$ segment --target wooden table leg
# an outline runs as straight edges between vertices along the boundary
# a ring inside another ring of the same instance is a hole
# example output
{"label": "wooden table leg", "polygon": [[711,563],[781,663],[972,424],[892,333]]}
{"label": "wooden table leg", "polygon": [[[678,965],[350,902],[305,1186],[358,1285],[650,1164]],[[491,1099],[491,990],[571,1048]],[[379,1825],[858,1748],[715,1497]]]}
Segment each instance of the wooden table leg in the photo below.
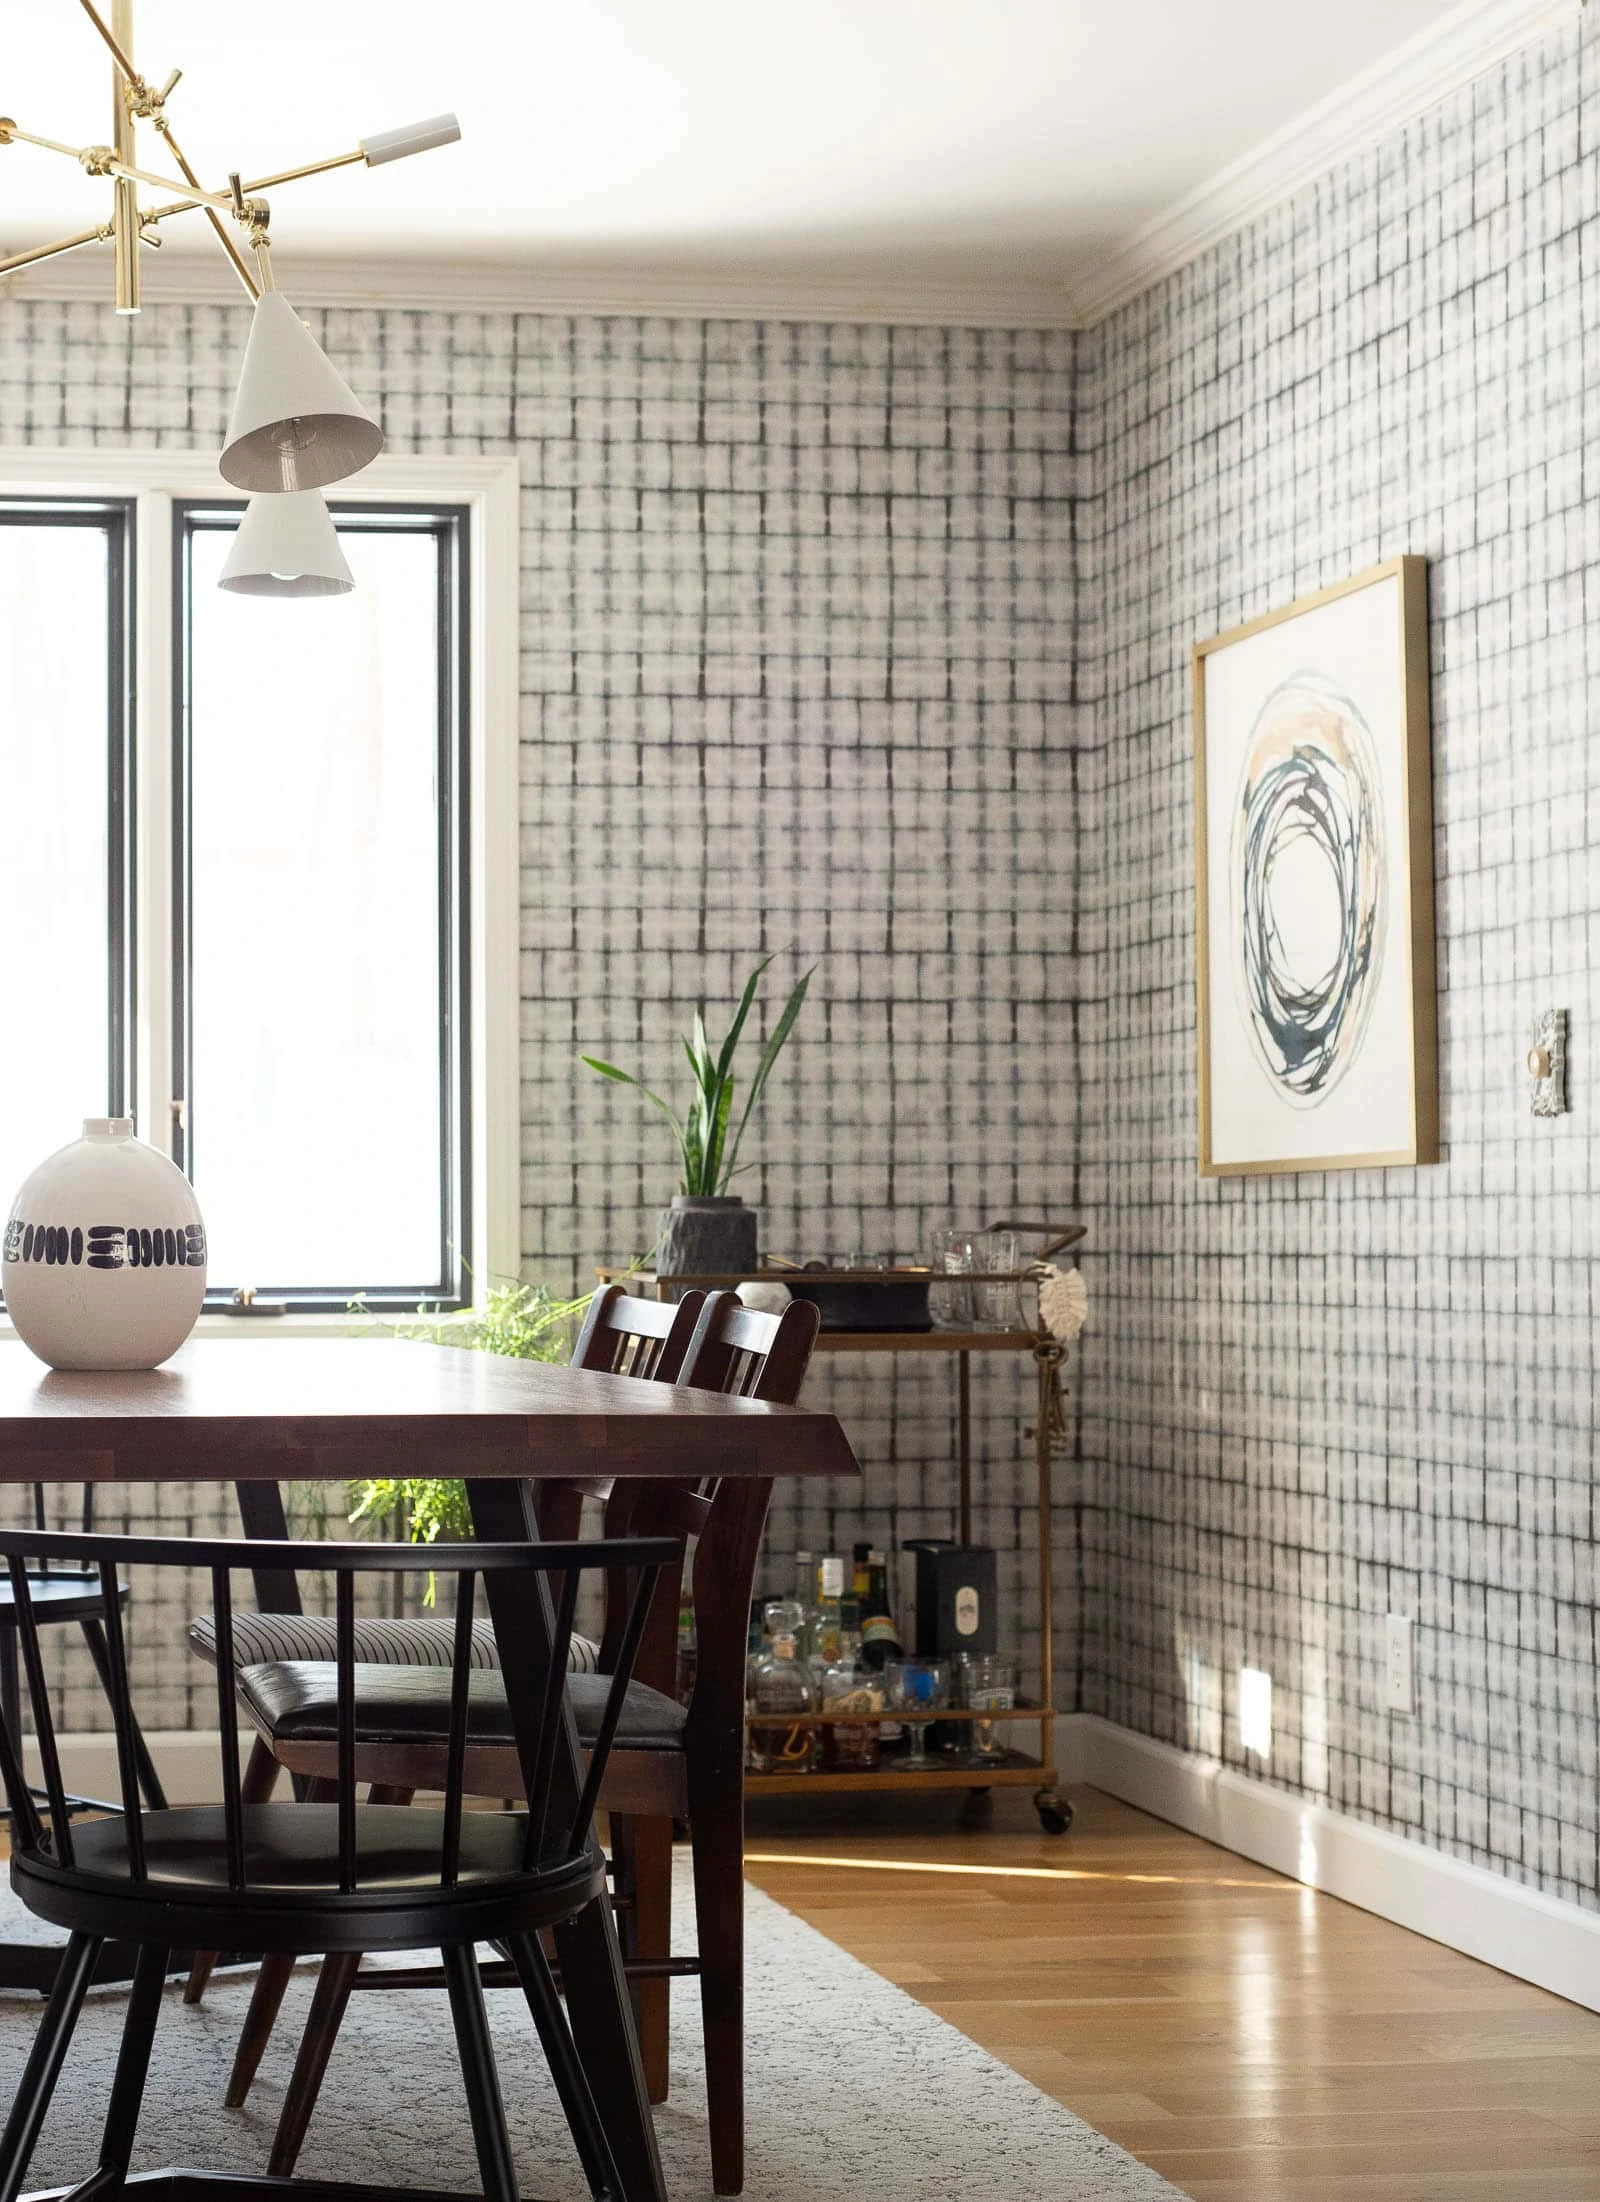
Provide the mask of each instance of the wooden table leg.
{"label": "wooden table leg", "polygon": [[[575,2045],[618,2167],[625,2202],[666,2202],[663,2176],[647,2099],[637,2034],[609,1895],[604,1894],[554,1932]],[[519,1698],[526,1702],[526,1732],[531,1735],[537,1726],[537,1695],[552,1650],[553,1614],[548,1594],[529,1597],[524,1586],[504,1573],[488,1576],[485,1587],[501,1653],[507,1699],[520,1726]],[[466,1481],[476,1535],[488,1542],[538,1540],[529,1486],[504,1475]],[[578,1742],[569,1712],[565,1747],[558,1749],[552,1775],[554,1809],[575,1804],[580,1786]]]}

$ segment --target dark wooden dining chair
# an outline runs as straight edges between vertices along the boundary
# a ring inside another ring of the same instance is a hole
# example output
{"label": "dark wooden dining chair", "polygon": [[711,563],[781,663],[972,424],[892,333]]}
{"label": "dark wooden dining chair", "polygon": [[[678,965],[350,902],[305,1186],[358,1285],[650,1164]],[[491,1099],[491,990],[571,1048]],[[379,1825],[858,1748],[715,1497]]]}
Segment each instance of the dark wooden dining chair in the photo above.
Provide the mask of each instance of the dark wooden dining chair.
{"label": "dark wooden dining chair", "polygon": [[[675,1306],[628,1294],[621,1283],[601,1288],[591,1299],[570,1359],[573,1366],[668,1383],[679,1380],[705,1294],[693,1289]],[[334,1622],[327,1614],[305,1613],[299,1587],[291,1577],[258,1580],[256,1605],[233,1615],[234,1666],[277,1660],[327,1660],[334,1654]],[[434,1667],[448,1666],[452,1655],[452,1624],[428,1615],[357,1618],[356,1657],[361,1663]],[[269,1962],[263,1966],[259,2006],[245,2032],[227,2096],[230,2108],[243,2104],[255,2070],[254,2045],[265,2037],[289,1979],[290,1964]],[[289,1534],[282,1494],[271,1482],[239,1486],[240,1515],[250,1537],[281,1540]],[[574,1480],[552,1501],[536,1486],[536,1509],[545,1536],[577,1537],[588,1484]],[[246,1802],[264,1802],[273,1794],[281,1769],[269,1748],[257,1737],[244,1777]],[[472,1647],[473,1666],[489,1669],[499,1666],[499,1650],[488,1619],[475,1624]],[[216,1952],[195,1952],[186,1980],[185,2001],[198,2004],[214,1967]],[[214,1618],[203,1613],[190,1624],[189,1643],[195,1654],[214,1664],[217,1654]],[[595,1671],[599,1645],[575,1629],[571,1639],[570,1664],[575,1671]]]}
{"label": "dark wooden dining chair", "polygon": [[[699,1657],[687,1707],[672,1699],[681,1568],[663,1568],[644,1625],[634,1682],[601,1790],[619,1873],[626,1969],[661,2001],[644,2014],[647,2041],[671,1978],[698,1973],[701,1990],[713,2183],[719,2195],[742,2191],[744,2153],[743,2056],[744,2032],[743,1838],[744,1686],[750,1596],[771,1489],[770,1479],[724,1476],[694,1482],[618,1481],[607,1499],[606,1536],[661,1533],[696,1540],[691,1573]],[[789,1404],[799,1393],[817,1333],[817,1309],[796,1301],[778,1317],[745,1309],[733,1293],[709,1294],[695,1324],[682,1379],[688,1385]],[[440,1781],[445,1705],[438,1679],[426,1671],[366,1670],[357,1678],[357,1774],[391,1797],[432,1789]],[[332,1676],[326,1666],[296,1663],[241,1676],[244,1708],[279,1761],[305,1779],[323,1779],[331,1763]],[[325,1964],[286,2098],[270,2163],[274,2173],[293,2169],[350,1995],[359,1984],[360,1955],[348,1952]],[[486,1692],[474,1696],[463,1780],[473,1794],[499,1797],[514,1756],[502,1706]],[[610,1572],[599,1675],[572,1678],[579,1734],[586,1746],[596,1734],[594,1692],[621,1656],[638,1589],[626,1569]],[[698,1950],[692,1958],[669,1955],[671,1834],[674,1820],[689,1824]],[[258,2025],[250,2046],[257,2062],[265,2039]],[[485,1975],[495,1984],[511,1984],[503,1966]]]}
{"label": "dark wooden dining chair", "polygon": [[[0,1557],[12,1589],[46,1797],[41,1809],[25,1778],[17,1727],[0,1720],[0,1774],[13,1816],[12,1885],[28,1910],[70,1934],[0,2141],[0,2202],[16,2202],[102,1947],[112,1937],[138,1949],[96,2171],[75,2193],[111,2197],[125,2188],[170,1953],[174,1946],[248,1946],[285,1954],[437,1948],[441,1954],[483,2191],[489,2202],[517,2202],[517,2188],[473,1945],[485,1939],[502,1945],[530,2008],[592,2197],[613,2202],[621,2190],[606,2131],[608,2075],[586,2072],[577,2055],[539,1937],[604,1895],[605,1862],[593,1829],[594,1807],[629,1700],[632,1667],[658,1574],[682,1554],[676,1538],[417,1549],[376,1545],[280,1544],[264,1555],[282,1569],[325,1572],[334,1582],[336,1656],[331,1665],[330,1793],[318,1801],[246,1803],[241,1788],[230,1578],[265,1557],[247,1543],[0,1531]],[[147,1810],[140,1795],[132,1694],[117,1591],[118,1568],[209,1568],[216,1627],[221,1806]],[[364,1674],[355,1651],[356,1584],[363,1574],[433,1569],[457,1582],[451,1666],[429,1672],[440,1688],[439,1808],[378,1806],[359,1799],[356,1707]],[[55,1561],[94,1572],[106,1594],[108,1662],[123,1815],[76,1824],[67,1805],[30,1573]],[[565,1772],[567,1650],[581,1577],[595,1568],[624,1572],[638,1584],[611,1676],[594,1678],[588,1768],[580,1789]],[[555,1596],[549,1671],[517,1688],[512,1709],[502,1680],[470,1665],[477,1580],[500,1589],[507,1574],[523,1578],[517,1596]],[[493,1703],[510,1747],[501,1791],[522,1809],[464,1812],[473,1706]],[[275,2182],[173,2174],[172,2187],[269,2193]],[[292,2181],[284,2190],[308,2198],[373,2192],[329,2182]],[[275,1669],[243,1668],[239,1685],[269,1689]]]}
{"label": "dark wooden dining chair", "polygon": [[[58,1559],[28,1570],[27,1583],[36,1627],[77,1624],[103,1692],[109,1697],[112,1685],[106,1633],[108,1595],[98,1571],[75,1567]],[[16,1598],[9,1579],[0,1576],[0,1713],[14,1737],[21,1734],[20,1622]],[[133,1746],[143,1800],[152,1808],[162,1808],[167,1800],[141,1728],[134,1724]],[[83,1483],[78,1502],[79,1529],[86,1534],[94,1529],[95,1484]],[[111,1801],[68,1793],[66,1803],[71,1812],[114,1812],[120,1808]],[[37,1482],[31,1487],[34,1527],[41,1532],[47,1528],[46,1485]],[[120,1616],[129,1598],[128,1586],[118,1584],[114,1593]],[[35,1802],[42,1801],[43,1792],[35,1785]]]}

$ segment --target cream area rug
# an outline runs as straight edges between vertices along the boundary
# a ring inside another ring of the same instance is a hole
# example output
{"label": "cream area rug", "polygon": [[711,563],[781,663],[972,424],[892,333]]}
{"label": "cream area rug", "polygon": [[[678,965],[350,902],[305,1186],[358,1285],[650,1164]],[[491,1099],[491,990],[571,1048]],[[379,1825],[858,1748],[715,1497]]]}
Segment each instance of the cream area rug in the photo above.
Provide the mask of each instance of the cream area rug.
{"label": "cream area rug", "polygon": [[[1176,2188],[763,1894],[748,1888],[748,2202],[1130,2202],[1183,2202]],[[353,1997],[299,2168],[304,2173],[376,2184],[478,2191],[478,2180],[444,1993],[408,1989]],[[297,1976],[247,2109],[225,2111],[222,2094],[251,1987],[247,1972],[215,1976],[200,2007],[184,2008],[177,1985],[167,1990],[133,2168],[179,2165],[262,2172],[315,1974],[308,1965]],[[497,1990],[488,2001],[522,2193],[545,2202],[587,2202],[587,2191],[520,1996]],[[74,2183],[93,2168],[121,2026],[121,1991],[92,1990],[24,2191]],[[673,1988],[672,2096],[655,2114],[671,2202],[711,2202],[697,1988],[688,1980]],[[0,2105],[7,2107],[42,2005],[36,1995],[0,1994]],[[0,1888],[0,1939],[53,1940]],[[677,1916],[693,1919],[688,1884],[678,1890]]]}

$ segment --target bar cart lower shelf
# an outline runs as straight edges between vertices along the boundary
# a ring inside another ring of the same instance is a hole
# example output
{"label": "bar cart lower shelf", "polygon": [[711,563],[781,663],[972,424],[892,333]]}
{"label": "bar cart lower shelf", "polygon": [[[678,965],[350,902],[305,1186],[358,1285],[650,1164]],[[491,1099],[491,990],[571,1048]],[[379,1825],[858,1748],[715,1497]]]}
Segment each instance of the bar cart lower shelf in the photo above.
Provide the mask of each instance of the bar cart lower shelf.
{"label": "bar cart lower shelf", "polygon": [[[1065,1835],[1073,1821],[1073,1806],[1057,1786],[1057,1772],[1048,1758],[1008,1749],[984,1759],[935,1752],[925,1764],[910,1765],[892,1756],[870,1770],[824,1766],[803,1771],[746,1771],[746,1788],[751,1796],[791,1796],[863,1793],[963,1792],[981,1795],[994,1788],[1031,1788],[1036,1811],[1046,1832]],[[969,1724],[981,1716],[986,1722],[1029,1721],[1039,1724],[1042,1742],[1049,1734],[1054,1708],[1021,1703],[1012,1709],[976,1715],[958,1708],[943,1708],[922,1716],[901,1710],[880,1714],[818,1713],[788,1716],[781,1724],[790,1731],[894,1722],[903,1726],[920,1717],[931,1724]]]}

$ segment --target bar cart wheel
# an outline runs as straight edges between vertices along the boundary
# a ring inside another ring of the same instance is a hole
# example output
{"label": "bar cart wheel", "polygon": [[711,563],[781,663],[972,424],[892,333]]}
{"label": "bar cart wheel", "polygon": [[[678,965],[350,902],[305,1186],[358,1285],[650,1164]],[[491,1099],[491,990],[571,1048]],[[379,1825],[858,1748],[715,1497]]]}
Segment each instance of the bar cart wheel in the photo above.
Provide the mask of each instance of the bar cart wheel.
{"label": "bar cart wheel", "polygon": [[1034,1803],[1042,1826],[1047,1833],[1054,1835],[1064,1835],[1070,1830],[1074,1815],[1072,1804],[1058,1789],[1042,1788],[1034,1793]]}

